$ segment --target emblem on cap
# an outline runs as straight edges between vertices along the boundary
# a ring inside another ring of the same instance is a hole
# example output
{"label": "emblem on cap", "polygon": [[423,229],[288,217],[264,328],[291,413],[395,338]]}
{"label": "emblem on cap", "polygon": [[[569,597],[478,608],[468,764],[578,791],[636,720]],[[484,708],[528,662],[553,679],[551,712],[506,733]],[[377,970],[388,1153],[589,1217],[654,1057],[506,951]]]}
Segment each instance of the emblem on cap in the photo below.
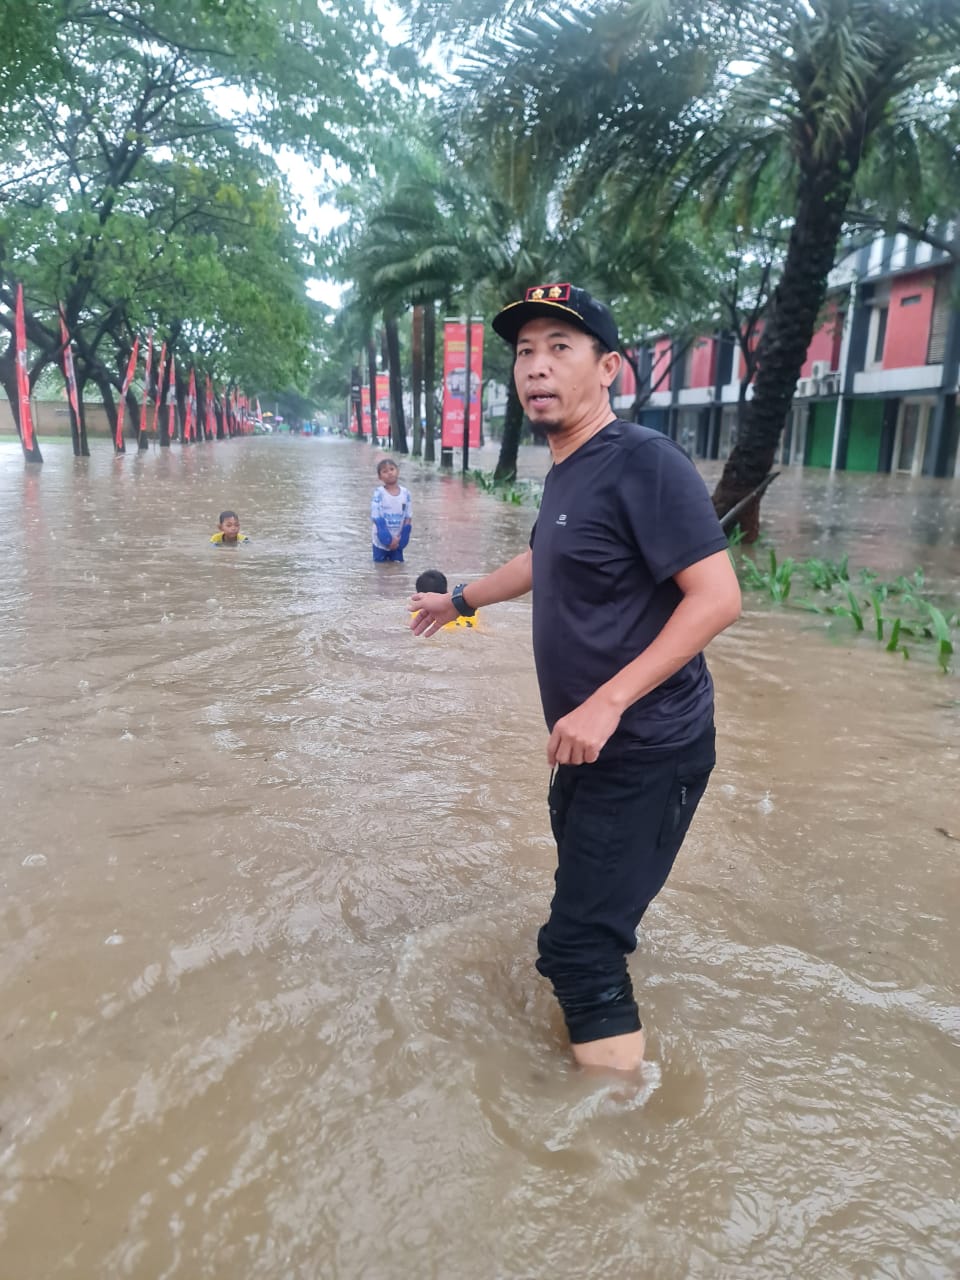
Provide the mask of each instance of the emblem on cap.
{"label": "emblem on cap", "polygon": [[569,301],[571,288],[569,283],[561,284],[547,284],[528,289],[524,301],[540,301],[546,299],[550,301]]}

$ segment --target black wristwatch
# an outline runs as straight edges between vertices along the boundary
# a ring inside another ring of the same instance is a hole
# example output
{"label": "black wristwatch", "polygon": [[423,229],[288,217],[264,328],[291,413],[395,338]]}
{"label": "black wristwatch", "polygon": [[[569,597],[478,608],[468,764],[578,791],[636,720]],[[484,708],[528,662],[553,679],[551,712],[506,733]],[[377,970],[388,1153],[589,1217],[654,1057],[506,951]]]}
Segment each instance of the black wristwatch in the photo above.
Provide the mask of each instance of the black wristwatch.
{"label": "black wristwatch", "polygon": [[476,614],[476,609],[471,607],[464,599],[463,593],[467,583],[459,583],[453,589],[451,595],[451,601],[458,614],[463,617],[472,617]]}

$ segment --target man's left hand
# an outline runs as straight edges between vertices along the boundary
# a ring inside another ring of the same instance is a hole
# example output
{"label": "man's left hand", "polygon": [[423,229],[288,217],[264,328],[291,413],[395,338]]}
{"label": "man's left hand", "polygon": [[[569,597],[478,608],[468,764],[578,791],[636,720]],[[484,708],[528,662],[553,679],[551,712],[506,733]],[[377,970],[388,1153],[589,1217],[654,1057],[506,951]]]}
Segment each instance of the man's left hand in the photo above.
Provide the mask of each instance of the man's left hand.
{"label": "man's left hand", "polygon": [[619,724],[621,713],[609,700],[598,694],[594,694],[578,707],[556,722],[547,745],[547,759],[550,767],[557,765],[577,765],[596,762],[600,752]]}

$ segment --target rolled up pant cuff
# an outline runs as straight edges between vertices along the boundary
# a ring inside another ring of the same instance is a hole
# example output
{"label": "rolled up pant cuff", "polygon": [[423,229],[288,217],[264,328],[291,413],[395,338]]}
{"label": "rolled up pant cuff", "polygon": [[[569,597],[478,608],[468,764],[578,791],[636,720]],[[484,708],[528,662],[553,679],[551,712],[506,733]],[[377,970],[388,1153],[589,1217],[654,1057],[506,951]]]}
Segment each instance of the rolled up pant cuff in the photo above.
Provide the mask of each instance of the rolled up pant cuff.
{"label": "rolled up pant cuff", "polygon": [[635,1001],[630,1006],[565,1019],[571,1044],[581,1044],[628,1034],[641,1030],[642,1026]]}

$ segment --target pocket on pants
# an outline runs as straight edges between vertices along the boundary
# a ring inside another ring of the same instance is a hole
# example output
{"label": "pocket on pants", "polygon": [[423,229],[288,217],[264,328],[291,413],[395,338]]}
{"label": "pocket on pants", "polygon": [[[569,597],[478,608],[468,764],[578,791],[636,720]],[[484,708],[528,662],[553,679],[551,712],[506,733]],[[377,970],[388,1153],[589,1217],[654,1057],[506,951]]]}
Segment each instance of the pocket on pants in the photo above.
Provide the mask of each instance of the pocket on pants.
{"label": "pocket on pants", "polygon": [[705,793],[713,766],[705,769],[701,767],[696,770],[679,770],[671,785],[666,804],[657,843],[657,849],[674,848],[678,850],[686,835],[700,801]]}

